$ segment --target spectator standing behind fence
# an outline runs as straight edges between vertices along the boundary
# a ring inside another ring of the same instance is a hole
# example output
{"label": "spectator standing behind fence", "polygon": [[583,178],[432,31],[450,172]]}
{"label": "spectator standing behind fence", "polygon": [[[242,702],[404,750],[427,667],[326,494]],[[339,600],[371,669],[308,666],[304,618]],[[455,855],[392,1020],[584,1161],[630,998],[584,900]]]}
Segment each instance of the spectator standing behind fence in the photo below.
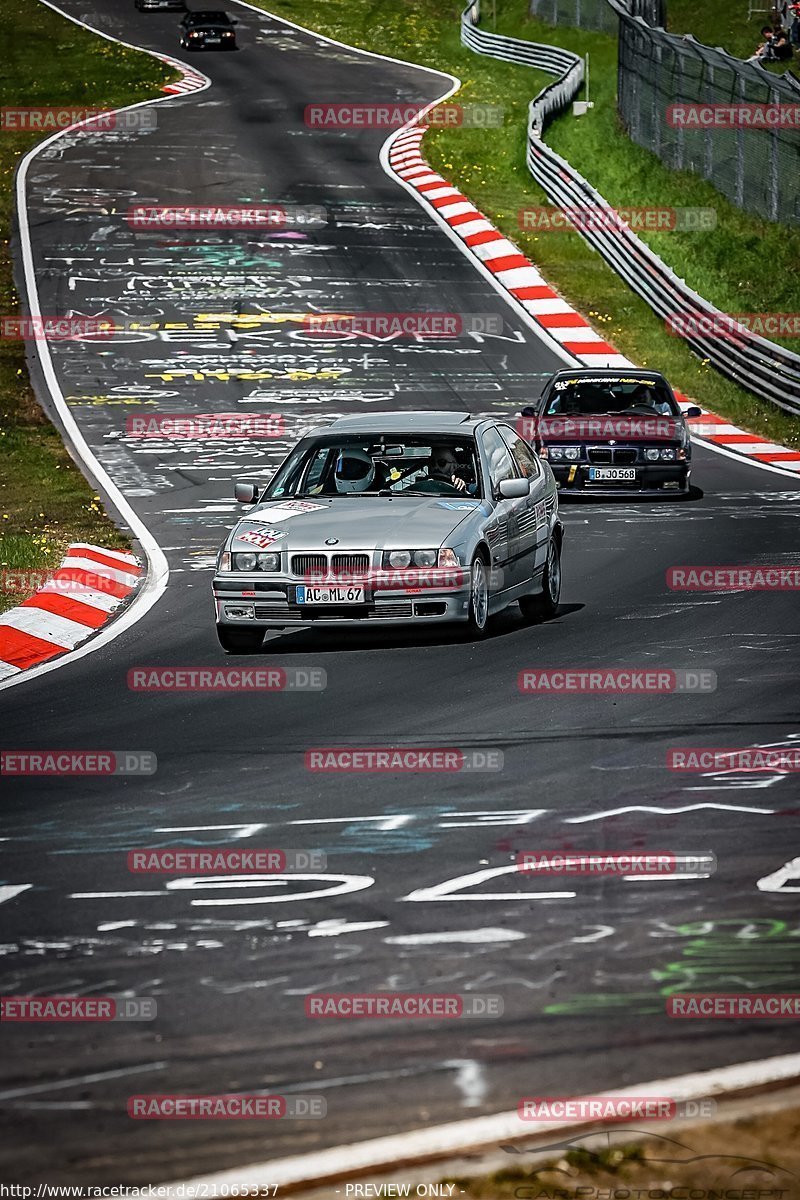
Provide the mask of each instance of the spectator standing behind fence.
{"label": "spectator standing behind fence", "polygon": [[793,57],[788,37],[782,28],[776,31],[772,26],[766,25],[761,28],[761,33],[764,40],[753,55],[745,61],[753,63],[775,61],[784,61]]}

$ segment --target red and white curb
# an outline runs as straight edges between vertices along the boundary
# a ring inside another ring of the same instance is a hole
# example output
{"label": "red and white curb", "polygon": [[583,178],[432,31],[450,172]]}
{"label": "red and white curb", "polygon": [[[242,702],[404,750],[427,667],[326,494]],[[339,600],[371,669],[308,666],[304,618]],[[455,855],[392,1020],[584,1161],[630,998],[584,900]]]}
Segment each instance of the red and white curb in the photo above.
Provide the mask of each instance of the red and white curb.
{"label": "red and white curb", "polygon": [[0,681],[76,648],[108,622],[135,589],[142,575],[142,568],[133,554],[109,550],[82,543],[70,545],[60,566],[36,593],[17,607],[0,614]]}
{"label": "red and white curb", "polygon": [[[95,27],[78,17],[61,9],[53,0],[40,0],[50,9],[66,19],[103,39],[126,48],[150,55],[181,73],[181,79],[162,87],[162,91],[171,95],[186,94],[207,89],[212,82],[208,77],[172,56],[144,48],[122,40]],[[112,111],[119,112],[148,105],[155,101],[145,101]],[[70,132],[85,122],[81,122],[70,128]]]}
{"label": "red and white curb", "polygon": [[166,85],[162,88],[163,92],[171,94],[186,94],[205,89],[209,83],[208,77],[188,67],[177,59],[161,54],[155,56],[181,73],[182,79]]}
{"label": "red and white curb", "polygon": [[[710,411],[703,411],[703,416],[687,420],[694,437],[729,452],[734,456],[742,456],[760,463],[800,475],[800,451],[793,450],[743,430]],[[683,407],[694,402],[678,394]]]}
{"label": "red and white curb", "polygon": [[[426,129],[415,124],[399,131],[389,144],[387,161],[390,171],[434,210],[468,251],[539,327],[569,355],[585,367],[635,367],[631,361],[595,331],[586,319],[566,302],[547,282],[530,260],[477,209],[466,196],[430,167],[421,154],[420,145]],[[737,457],[741,456],[780,471],[800,474],[800,451],[787,448],[739,428],[711,411],[703,410],[702,416],[688,419],[693,437]],[[679,394],[682,408],[697,403]]]}

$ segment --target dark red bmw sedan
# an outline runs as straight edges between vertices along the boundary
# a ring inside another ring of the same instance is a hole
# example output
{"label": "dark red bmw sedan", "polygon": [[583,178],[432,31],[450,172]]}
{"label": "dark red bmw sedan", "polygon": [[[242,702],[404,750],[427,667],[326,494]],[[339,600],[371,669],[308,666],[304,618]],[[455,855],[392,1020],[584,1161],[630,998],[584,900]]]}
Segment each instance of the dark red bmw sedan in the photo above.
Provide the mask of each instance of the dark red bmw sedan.
{"label": "dark red bmw sedan", "polygon": [[561,494],[600,495],[605,496],[687,494],[691,469],[691,441],[685,418],[702,414],[700,408],[681,409],[667,380],[657,372],[634,368],[612,369],[589,368],[560,370],[548,380],[538,402],[522,411],[518,432],[549,462]]}

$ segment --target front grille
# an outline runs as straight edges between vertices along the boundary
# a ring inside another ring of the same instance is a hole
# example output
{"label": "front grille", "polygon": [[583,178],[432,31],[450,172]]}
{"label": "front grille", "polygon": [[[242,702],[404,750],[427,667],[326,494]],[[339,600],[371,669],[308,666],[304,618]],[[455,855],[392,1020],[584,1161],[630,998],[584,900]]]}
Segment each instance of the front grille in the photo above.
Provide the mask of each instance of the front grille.
{"label": "front grille", "polygon": [[306,606],[293,610],[298,613],[304,622],[315,623],[322,623],[326,621],[343,620],[364,620],[372,614],[366,605],[344,605],[340,606],[328,605],[318,606]]}
{"label": "front grille", "polygon": [[619,465],[632,464],[637,461],[637,450],[632,447],[588,447],[587,451],[588,461],[593,464],[615,464]]}
{"label": "front grille", "polygon": [[289,609],[288,605],[276,603],[277,604],[255,604],[255,619],[260,620],[265,620],[277,618],[291,620],[297,620],[298,616],[295,609],[294,613]]}
{"label": "front grille", "polygon": [[413,613],[412,601],[398,601],[396,602],[382,603],[376,606],[370,617],[374,619],[385,618],[396,618],[411,617]]}
{"label": "front grille", "polygon": [[304,576],[313,575],[325,575],[328,569],[327,554],[300,554],[292,557],[291,564],[291,570],[294,575]]}
{"label": "front grille", "polygon": [[383,603],[372,608],[365,606],[326,606],[318,609],[313,607],[297,608],[279,604],[256,604],[255,609],[255,620],[280,620],[286,623],[313,623],[344,619],[353,620],[364,620],[402,618],[410,618],[414,615],[413,602],[409,600]]}
{"label": "front grille", "polygon": [[332,555],[332,569],[334,574],[361,575],[365,574],[369,571],[370,563],[370,555],[361,553],[350,554],[343,553]]}

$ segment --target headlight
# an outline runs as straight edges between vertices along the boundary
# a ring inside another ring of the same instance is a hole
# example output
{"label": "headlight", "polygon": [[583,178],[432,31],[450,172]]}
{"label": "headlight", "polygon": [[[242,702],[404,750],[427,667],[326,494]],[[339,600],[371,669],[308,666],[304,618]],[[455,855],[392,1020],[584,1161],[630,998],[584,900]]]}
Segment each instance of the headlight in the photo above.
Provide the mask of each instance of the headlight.
{"label": "headlight", "polygon": [[262,571],[275,572],[280,569],[280,553],[258,553],[258,566]]}
{"label": "headlight", "polygon": [[564,458],[570,461],[577,461],[580,457],[580,447],[568,447],[563,450]]}
{"label": "headlight", "polygon": [[562,447],[547,447],[547,457],[552,460],[559,460],[563,458],[564,452]]}
{"label": "headlight", "polygon": [[280,570],[280,553],[266,553],[240,552],[233,555],[233,570],[239,571],[250,572],[257,570],[271,572]]}
{"label": "headlight", "polygon": [[237,553],[233,555],[234,570],[249,572],[256,570],[258,556],[254,553],[248,552],[243,553]]}
{"label": "headlight", "polygon": [[645,456],[646,460],[651,462],[658,461],[661,452],[655,448],[649,448],[645,450]]}
{"label": "headlight", "polygon": [[425,549],[423,550],[404,550],[384,551],[383,556],[382,566],[397,569],[404,569],[412,566],[419,567],[432,567],[437,565],[437,551],[433,549]]}
{"label": "headlight", "polygon": [[439,551],[438,558],[438,566],[447,568],[460,566],[459,558],[451,548],[444,548]]}
{"label": "headlight", "polygon": [[667,448],[661,450],[660,454],[662,460],[667,461],[674,461],[676,457],[676,452],[674,448]]}

